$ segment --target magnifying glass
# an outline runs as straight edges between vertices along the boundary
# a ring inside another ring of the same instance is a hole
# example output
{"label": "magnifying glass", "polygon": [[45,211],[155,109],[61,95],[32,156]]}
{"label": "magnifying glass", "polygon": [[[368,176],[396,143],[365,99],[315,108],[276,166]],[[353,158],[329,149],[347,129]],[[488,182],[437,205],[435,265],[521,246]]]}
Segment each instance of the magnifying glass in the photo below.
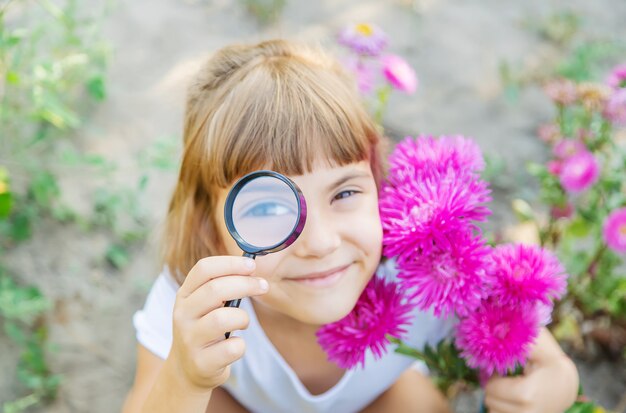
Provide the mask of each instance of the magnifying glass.
{"label": "magnifying glass", "polygon": [[[302,192],[294,182],[282,174],[273,171],[259,170],[248,174],[238,180],[231,189],[226,198],[224,213],[226,226],[230,234],[243,251],[243,256],[249,257],[253,259],[257,256],[264,255],[282,250],[292,244],[301,233],[305,225],[307,212],[306,203]],[[236,299],[225,302],[226,307],[239,307],[241,299]],[[225,338],[230,337],[228,331]]]}

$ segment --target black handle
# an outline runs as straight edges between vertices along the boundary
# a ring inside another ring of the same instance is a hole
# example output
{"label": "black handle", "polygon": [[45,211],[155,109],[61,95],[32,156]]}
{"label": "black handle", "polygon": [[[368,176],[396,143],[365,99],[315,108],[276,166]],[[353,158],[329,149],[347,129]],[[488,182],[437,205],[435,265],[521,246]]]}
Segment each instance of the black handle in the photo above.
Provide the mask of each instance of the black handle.
{"label": "black handle", "polygon": [[[237,299],[233,300],[230,300],[226,301],[224,307],[234,307],[238,308],[240,305],[242,299]],[[250,258],[255,259],[256,255],[245,252],[244,252],[242,256]],[[226,332],[225,334],[225,338],[228,339],[230,335],[231,332]]]}

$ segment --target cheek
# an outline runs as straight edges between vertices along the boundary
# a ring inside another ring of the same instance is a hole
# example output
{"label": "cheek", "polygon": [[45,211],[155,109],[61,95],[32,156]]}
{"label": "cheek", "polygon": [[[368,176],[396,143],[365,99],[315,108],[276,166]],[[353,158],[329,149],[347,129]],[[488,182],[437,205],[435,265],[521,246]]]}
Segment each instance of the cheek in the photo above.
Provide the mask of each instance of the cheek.
{"label": "cheek", "polygon": [[288,249],[278,252],[256,257],[256,270],[254,274],[256,276],[262,277],[270,281],[277,277],[277,269],[281,261],[283,256],[287,253]]}
{"label": "cheek", "polygon": [[382,225],[380,218],[377,198],[375,199],[371,199],[366,208],[363,208],[362,213],[354,216],[354,221],[351,222],[352,231],[353,235],[369,254],[379,257],[382,249],[382,238],[383,234]]}

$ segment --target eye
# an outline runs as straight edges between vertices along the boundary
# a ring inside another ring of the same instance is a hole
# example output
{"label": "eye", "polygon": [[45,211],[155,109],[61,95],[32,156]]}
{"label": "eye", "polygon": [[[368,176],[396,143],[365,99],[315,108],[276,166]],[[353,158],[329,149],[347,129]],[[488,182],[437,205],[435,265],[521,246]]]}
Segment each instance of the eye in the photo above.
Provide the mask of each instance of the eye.
{"label": "eye", "polygon": [[339,192],[337,195],[334,196],[333,200],[342,200],[353,196],[356,194],[360,193],[360,191],[352,190],[347,190]]}
{"label": "eye", "polygon": [[242,217],[266,217],[279,216],[296,213],[290,207],[280,203],[272,202],[264,202],[256,204],[243,213]]}

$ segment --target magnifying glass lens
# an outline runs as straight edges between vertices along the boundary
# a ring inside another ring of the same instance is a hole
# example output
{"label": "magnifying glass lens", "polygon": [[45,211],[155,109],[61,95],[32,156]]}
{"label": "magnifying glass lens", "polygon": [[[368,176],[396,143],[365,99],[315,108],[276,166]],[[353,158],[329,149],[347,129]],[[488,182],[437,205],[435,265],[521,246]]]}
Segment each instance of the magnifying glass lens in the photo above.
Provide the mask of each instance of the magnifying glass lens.
{"label": "magnifying glass lens", "polygon": [[[228,231],[246,256],[253,258],[270,253],[280,251],[292,244],[298,237],[304,228],[307,213],[306,202],[300,190],[295,183],[285,176],[273,171],[262,171],[253,172],[243,177],[234,184],[227,196],[224,211],[224,217]],[[225,306],[230,307],[238,307],[242,299],[226,301]],[[224,337],[229,338],[231,332],[227,332]]]}
{"label": "magnifying glass lens", "polygon": [[232,212],[232,221],[238,234],[245,242],[258,248],[268,248],[280,243],[290,236],[299,219],[299,213],[298,200],[292,189],[284,181],[271,177],[259,177],[248,182],[238,193],[233,203]]}

